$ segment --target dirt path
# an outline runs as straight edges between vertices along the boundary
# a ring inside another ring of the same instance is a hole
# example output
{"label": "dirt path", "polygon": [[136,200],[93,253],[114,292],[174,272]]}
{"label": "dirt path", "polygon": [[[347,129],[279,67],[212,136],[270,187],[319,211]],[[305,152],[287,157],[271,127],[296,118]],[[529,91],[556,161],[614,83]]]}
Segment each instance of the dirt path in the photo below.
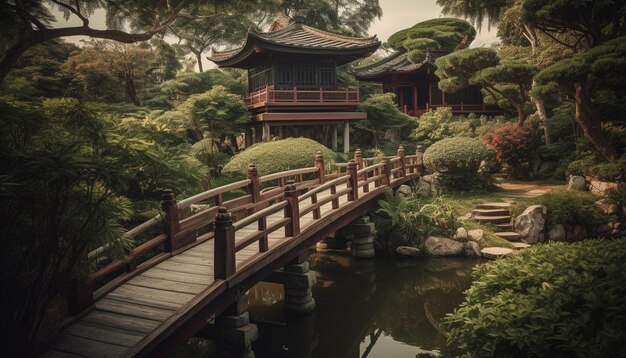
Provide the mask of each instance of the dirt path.
{"label": "dirt path", "polygon": [[566,189],[566,184],[556,184],[541,182],[525,182],[503,181],[498,183],[502,190],[498,194],[504,201],[513,201],[518,198],[536,197],[552,190],[561,189]]}

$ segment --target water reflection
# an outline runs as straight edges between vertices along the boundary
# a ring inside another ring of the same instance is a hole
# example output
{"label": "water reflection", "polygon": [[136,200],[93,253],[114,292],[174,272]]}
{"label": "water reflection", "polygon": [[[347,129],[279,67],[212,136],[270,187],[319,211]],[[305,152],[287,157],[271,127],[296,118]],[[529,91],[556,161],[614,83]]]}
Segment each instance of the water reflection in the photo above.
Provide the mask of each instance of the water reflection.
{"label": "water reflection", "polygon": [[463,258],[404,260],[380,258],[368,260],[359,260],[339,254],[313,254],[310,258],[311,268],[317,272],[318,280],[313,289],[317,309],[310,315],[296,317],[284,314],[282,304],[285,296],[281,285],[261,283],[250,291],[250,317],[259,327],[259,338],[252,347],[257,357],[355,357],[415,357],[421,354],[439,355],[445,344],[444,336],[440,333],[442,318],[463,300],[463,292],[471,283],[470,268],[482,261]]}

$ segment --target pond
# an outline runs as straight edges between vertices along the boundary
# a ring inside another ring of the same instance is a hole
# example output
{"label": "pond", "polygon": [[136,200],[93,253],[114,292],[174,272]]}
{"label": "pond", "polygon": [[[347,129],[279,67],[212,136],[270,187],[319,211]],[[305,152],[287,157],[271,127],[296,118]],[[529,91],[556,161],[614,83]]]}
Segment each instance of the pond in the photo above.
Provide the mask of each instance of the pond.
{"label": "pond", "polygon": [[401,259],[395,258],[357,259],[341,254],[312,254],[309,259],[311,269],[317,273],[317,283],[313,288],[313,295],[316,301],[316,311],[303,317],[285,315],[282,306],[283,290],[281,285],[260,283],[250,291],[250,319],[259,326],[259,337],[252,347],[256,357],[415,357],[419,354],[429,353],[435,356],[440,354],[445,345],[445,337],[440,333],[442,318],[462,302],[464,292],[471,283],[471,268],[483,260],[463,258]]}

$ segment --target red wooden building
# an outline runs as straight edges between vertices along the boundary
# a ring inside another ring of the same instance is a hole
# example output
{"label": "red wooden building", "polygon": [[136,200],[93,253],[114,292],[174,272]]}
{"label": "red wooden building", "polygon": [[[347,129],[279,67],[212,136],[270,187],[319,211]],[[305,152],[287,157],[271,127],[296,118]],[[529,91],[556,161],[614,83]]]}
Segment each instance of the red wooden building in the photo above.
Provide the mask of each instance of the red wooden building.
{"label": "red wooden building", "polygon": [[482,94],[479,86],[470,86],[453,93],[442,92],[438,87],[439,78],[434,74],[436,68],[433,57],[429,55],[422,63],[412,63],[407,60],[407,51],[398,51],[383,59],[371,64],[353,69],[352,72],[358,80],[382,83],[384,93],[391,92],[396,94],[396,100],[400,108],[406,113],[414,116],[418,116],[432,108],[443,107],[451,107],[454,114],[465,114],[469,113],[484,114],[493,114],[500,113],[501,109],[497,106],[484,104]]}
{"label": "red wooden building", "polygon": [[365,113],[355,111],[360,100],[359,89],[339,88],[337,77],[337,66],[371,55],[381,45],[376,37],[361,38],[338,35],[307,26],[296,21],[284,26],[276,21],[269,32],[249,31],[243,45],[235,49],[219,52],[215,50],[209,59],[221,67],[231,67],[247,69],[249,93],[245,100],[253,116],[253,123],[246,128],[246,145],[260,140],[267,141],[273,137],[296,136],[313,132],[321,135],[306,135],[320,139],[325,145],[329,136],[333,150],[337,149],[337,129],[343,129],[343,140],[344,152],[349,151],[349,122],[367,118]]}

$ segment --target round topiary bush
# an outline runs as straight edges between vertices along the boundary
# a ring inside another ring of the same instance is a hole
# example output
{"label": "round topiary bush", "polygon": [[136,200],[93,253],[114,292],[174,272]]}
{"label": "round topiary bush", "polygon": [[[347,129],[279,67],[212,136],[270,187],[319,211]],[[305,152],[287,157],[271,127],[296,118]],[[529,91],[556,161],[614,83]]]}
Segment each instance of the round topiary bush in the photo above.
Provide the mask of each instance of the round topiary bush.
{"label": "round topiary bush", "polygon": [[429,169],[444,173],[451,172],[460,172],[465,171],[476,172],[480,165],[481,161],[494,156],[495,152],[484,144],[478,138],[458,137],[453,137],[440,140],[428,147],[424,153],[424,165]]}
{"label": "round topiary bush", "polygon": [[252,163],[256,165],[259,175],[264,175],[298,168],[311,167],[314,165],[314,158],[317,151],[321,151],[324,157],[326,167],[328,168],[333,166],[335,162],[335,153],[331,150],[319,143],[310,139],[304,138],[288,138],[288,139],[256,144],[248,148],[244,151],[234,156],[224,167],[223,172],[229,175],[246,175],[248,165]]}

